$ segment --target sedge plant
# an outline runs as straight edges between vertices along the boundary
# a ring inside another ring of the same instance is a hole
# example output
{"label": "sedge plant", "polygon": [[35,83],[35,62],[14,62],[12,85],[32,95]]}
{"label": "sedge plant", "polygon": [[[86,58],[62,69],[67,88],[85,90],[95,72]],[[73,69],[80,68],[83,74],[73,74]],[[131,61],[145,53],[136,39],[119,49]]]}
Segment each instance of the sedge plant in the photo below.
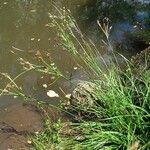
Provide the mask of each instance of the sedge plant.
{"label": "sedge plant", "polygon": [[[79,138],[78,135],[62,137],[62,143],[64,140],[64,145],[67,149],[100,150],[100,149],[119,150],[146,149],[150,149],[150,124],[149,120],[150,114],[150,109],[149,105],[150,99],[150,76],[149,71],[145,69],[145,71],[139,76],[131,71],[130,62],[125,59],[127,69],[122,71],[121,69],[112,62],[112,67],[108,69],[106,64],[107,73],[104,72],[101,67],[96,61],[95,57],[98,52],[97,50],[90,41],[85,39],[78,26],[75,20],[73,19],[68,10],[67,11],[56,8],[58,12],[58,16],[57,18],[50,14],[50,17],[52,20],[53,27],[55,27],[62,41],[63,45],[67,52],[74,56],[75,59],[82,61],[86,68],[88,68],[88,71],[96,76],[96,80],[92,81],[98,86],[95,90],[96,99],[93,107],[85,110],[90,113],[96,114],[94,120],[89,118],[85,120],[81,120],[77,123],[73,122],[72,125],[74,129],[80,131],[80,136],[85,138]],[[109,35],[111,28],[105,24],[102,26],[98,20],[98,24],[106,36],[107,41],[107,45],[112,49],[111,44],[109,40]],[[84,109],[77,105],[75,109],[84,111]]]}

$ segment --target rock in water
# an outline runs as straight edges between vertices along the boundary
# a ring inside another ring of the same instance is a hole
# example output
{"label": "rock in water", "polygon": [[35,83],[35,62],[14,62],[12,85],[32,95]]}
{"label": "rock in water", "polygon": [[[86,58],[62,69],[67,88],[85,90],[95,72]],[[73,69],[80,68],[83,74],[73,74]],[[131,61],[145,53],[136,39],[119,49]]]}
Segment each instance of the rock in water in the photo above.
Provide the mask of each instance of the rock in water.
{"label": "rock in water", "polygon": [[89,107],[90,108],[94,105],[94,101],[96,100],[95,90],[96,88],[96,84],[95,84],[91,82],[86,81],[82,81],[80,82],[79,82],[75,89],[73,91],[71,97],[71,105],[75,106],[76,107],[84,108],[86,111]]}
{"label": "rock in water", "polygon": [[143,71],[150,70],[150,45],[149,47],[139,53],[132,57],[131,61],[133,65],[133,71],[137,73],[138,71],[138,74],[142,73]]}

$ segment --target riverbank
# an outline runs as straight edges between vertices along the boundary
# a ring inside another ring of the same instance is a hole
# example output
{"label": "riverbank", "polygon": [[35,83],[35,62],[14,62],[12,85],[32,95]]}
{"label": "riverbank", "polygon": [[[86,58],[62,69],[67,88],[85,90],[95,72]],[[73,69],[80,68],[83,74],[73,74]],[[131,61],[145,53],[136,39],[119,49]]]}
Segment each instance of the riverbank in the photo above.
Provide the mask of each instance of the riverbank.
{"label": "riverbank", "polygon": [[149,66],[150,56],[150,48],[141,53],[135,57],[138,62],[133,62],[130,64],[138,63],[137,67],[128,66],[126,71],[122,71],[117,67],[110,70],[107,74],[103,73],[104,77],[103,79],[99,79],[95,81],[89,82],[82,81],[75,89],[72,94],[70,99],[65,101],[63,105],[63,110],[73,115],[70,116],[71,120],[66,122],[61,122],[61,117],[57,123],[52,124],[48,121],[47,126],[44,132],[37,136],[33,139],[33,143],[36,149],[68,149],[88,149],[92,150],[103,149],[118,149],[139,150],[137,149],[145,150],[150,148],[150,144],[149,142],[150,138],[149,134],[150,130],[149,121],[150,110],[149,106],[150,94],[149,88],[150,82]]}

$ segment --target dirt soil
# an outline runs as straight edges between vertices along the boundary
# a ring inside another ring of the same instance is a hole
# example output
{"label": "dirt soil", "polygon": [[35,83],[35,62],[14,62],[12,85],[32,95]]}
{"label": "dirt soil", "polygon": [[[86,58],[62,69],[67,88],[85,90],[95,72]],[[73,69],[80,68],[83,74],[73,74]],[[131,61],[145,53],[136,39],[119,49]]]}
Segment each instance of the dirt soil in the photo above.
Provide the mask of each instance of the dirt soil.
{"label": "dirt soil", "polygon": [[28,104],[19,104],[15,105],[9,106],[4,109],[0,110],[0,150],[28,150],[32,147],[28,140],[29,140],[29,135],[35,134],[36,133],[42,131],[43,127],[43,118],[41,114],[37,109],[35,106]]}
{"label": "dirt soil", "polygon": [[31,145],[28,144],[27,141],[28,141],[27,137],[24,137],[24,136],[13,133],[0,133],[0,150],[30,150],[31,146]]}

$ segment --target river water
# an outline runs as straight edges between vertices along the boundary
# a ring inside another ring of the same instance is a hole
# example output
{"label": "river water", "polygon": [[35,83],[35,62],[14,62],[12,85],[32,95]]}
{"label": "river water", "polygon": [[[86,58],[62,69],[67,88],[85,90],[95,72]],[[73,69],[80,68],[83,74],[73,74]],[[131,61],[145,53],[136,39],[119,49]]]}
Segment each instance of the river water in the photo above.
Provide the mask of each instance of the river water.
{"label": "river water", "polygon": [[[0,73],[7,73],[13,78],[23,71],[17,60],[22,57],[28,60],[34,60],[35,53],[38,51],[42,52],[43,54],[48,53],[57,64],[60,68],[66,72],[72,72],[75,64],[72,61],[66,54],[57,47],[57,43],[53,43],[53,36],[45,25],[49,23],[48,12],[52,13],[53,9],[49,1],[28,0],[20,1],[15,0],[13,1],[1,1],[0,4]],[[24,91],[28,94],[43,100],[49,98],[46,96],[46,92],[49,88],[55,91],[59,91],[58,88],[62,86],[62,82],[59,82],[59,85],[56,83],[46,89],[41,85],[46,84],[50,84],[54,81],[53,77],[49,76],[44,76],[35,72],[31,72],[24,75],[15,82],[21,86],[22,86]],[[18,103],[18,101],[13,99],[9,97],[0,97],[0,107],[3,107],[13,103]],[[9,81],[2,78],[1,81],[1,88],[5,87]],[[63,4],[59,1],[57,4],[58,6],[70,5],[68,4]],[[48,57],[44,56],[46,59],[50,59]],[[54,100],[51,100],[54,104]]]}
{"label": "river water", "polygon": [[[81,69],[76,69],[78,66],[67,53],[62,50],[58,45],[57,41],[55,41],[53,33],[49,31],[46,25],[49,21],[48,16],[48,12],[53,13],[54,9],[51,4],[51,0],[21,0],[23,1],[15,0],[10,1],[5,0],[1,0],[0,3],[0,73],[7,73],[13,78],[23,71],[21,67],[18,62],[18,59],[23,57],[29,60],[34,60],[35,55],[37,51],[40,51],[48,62],[50,57],[54,61],[61,70],[61,71],[69,76],[71,80],[86,79],[89,77],[80,70]],[[24,88],[23,89],[27,94],[37,98],[45,101],[49,101],[53,104],[57,104],[59,100],[55,99],[51,99],[45,94],[49,90],[53,90],[63,96],[62,88],[67,95],[72,89],[72,84],[63,80],[59,80],[53,84],[52,84],[56,79],[52,76],[40,74],[36,72],[29,72],[15,81]],[[96,17],[98,18],[94,8],[96,7],[95,1],[78,1],[80,0],[72,1],[62,1],[56,1],[56,5],[61,7],[65,6],[70,9],[77,20],[83,32],[93,40],[98,46],[103,37],[100,35],[98,27],[96,23]],[[112,22],[113,27],[112,34],[112,38],[114,43],[121,44],[121,42],[125,40],[124,35],[125,32],[132,32],[136,31],[137,26],[135,22],[134,23],[127,19],[125,20]],[[8,106],[18,102],[18,99],[14,99],[10,97],[0,96],[0,108]],[[134,16],[138,20],[142,18],[149,17],[149,12],[143,12],[138,11]],[[1,88],[5,87],[9,81],[1,77]],[[133,52],[127,51],[120,51],[125,54],[130,57]],[[105,57],[106,50],[99,50]],[[146,24],[141,24],[140,27],[144,28]],[[46,88],[42,87],[45,84],[49,86]],[[130,16],[130,20],[133,16]]]}

